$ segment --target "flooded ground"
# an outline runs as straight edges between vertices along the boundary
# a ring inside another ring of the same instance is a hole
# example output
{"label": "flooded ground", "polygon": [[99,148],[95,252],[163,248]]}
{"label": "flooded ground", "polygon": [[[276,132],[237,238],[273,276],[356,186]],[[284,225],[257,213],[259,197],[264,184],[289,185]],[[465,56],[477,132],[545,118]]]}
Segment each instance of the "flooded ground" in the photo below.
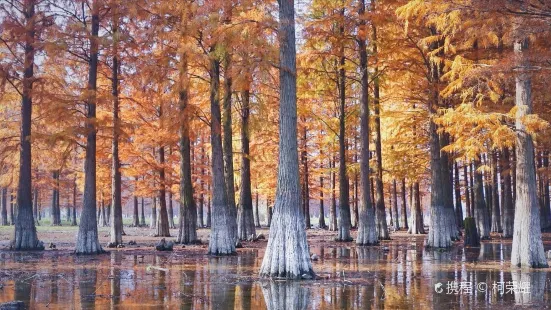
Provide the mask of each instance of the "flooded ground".
{"label": "flooded ground", "polygon": [[394,234],[393,240],[376,247],[356,247],[353,243],[342,244],[321,241],[329,239],[329,233],[321,232],[319,236],[311,233],[311,252],[320,257],[313,265],[319,279],[311,281],[289,282],[258,279],[257,274],[266,242],[256,243],[240,250],[238,255],[230,257],[209,257],[201,246],[178,248],[172,253],[157,253],[148,248],[116,250],[108,254],[91,257],[76,257],[69,250],[47,251],[40,253],[16,253],[0,250],[0,303],[15,300],[22,300],[28,308],[68,309],[144,308],[225,309],[508,309],[513,307],[543,309],[551,304],[551,269],[534,271],[513,269],[509,266],[510,241],[494,240],[478,248],[464,249],[459,245],[448,251],[427,251],[422,246],[422,238],[412,238],[405,234]]}

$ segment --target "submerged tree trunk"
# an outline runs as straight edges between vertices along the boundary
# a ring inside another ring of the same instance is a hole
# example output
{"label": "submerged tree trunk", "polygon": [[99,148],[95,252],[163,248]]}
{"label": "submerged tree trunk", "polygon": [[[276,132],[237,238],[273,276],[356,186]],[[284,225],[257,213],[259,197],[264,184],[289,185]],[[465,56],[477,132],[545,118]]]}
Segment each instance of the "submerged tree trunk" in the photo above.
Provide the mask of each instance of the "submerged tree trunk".
{"label": "submerged tree trunk", "polygon": [[113,60],[112,77],[113,115],[113,129],[112,152],[112,163],[111,172],[112,178],[111,205],[113,210],[110,213],[110,243],[117,245],[122,244],[123,225],[122,214],[121,179],[121,165],[119,155],[120,116],[119,99],[119,79],[118,36],[118,17],[117,7],[115,4],[113,8],[115,10],[113,18],[113,24],[112,28],[113,34]]}
{"label": "submerged tree trunk", "polygon": [[268,243],[260,270],[260,277],[283,277],[292,279],[311,278],[315,277],[311,262],[309,249],[304,228],[304,219],[300,207],[300,187],[297,133],[296,73],[295,21],[294,16],[294,1],[279,1],[279,27],[278,36],[280,44],[280,98],[279,121],[279,161],[275,208]]}
{"label": "submerged tree trunk", "polygon": [[[369,176],[370,172],[369,161],[369,138],[370,134],[369,119],[369,100],[368,69],[368,59],[367,55],[365,34],[363,36],[359,34],[357,40],[359,51],[361,78],[360,118],[360,178],[359,182],[360,190],[359,196],[360,198],[358,212],[359,210],[358,223],[358,233],[356,243],[359,245],[372,245],[379,243],[375,223],[375,211],[373,207],[370,192],[370,180]],[[358,12],[361,17],[365,14],[365,0],[360,0],[359,5]],[[363,33],[366,33],[366,22],[362,17],[359,23]]]}
{"label": "submerged tree trunk", "polygon": [[528,61],[525,55],[529,45],[529,38],[524,38],[514,43],[514,48],[518,63],[516,75],[516,104],[517,108],[515,125],[516,129],[516,193],[513,240],[511,259],[512,265],[522,267],[542,268],[548,266],[543,246],[536,189],[536,176],[534,160],[534,147],[531,135],[527,131],[523,119],[532,112],[531,85],[531,75]]}
{"label": "submerged tree trunk", "polygon": [[475,196],[474,204],[475,208],[474,216],[476,221],[476,226],[479,236],[482,240],[490,238],[490,221],[487,206],[484,198],[483,179],[481,172],[475,171],[481,166],[480,160],[474,160],[475,169],[474,184],[473,189]]}
{"label": "submerged tree trunk", "polygon": [[251,184],[250,158],[249,141],[249,119],[250,111],[249,100],[250,98],[249,89],[242,91],[241,125],[241,178],[239,206],[237,219],[238,227],[238,238],[241,240],[247,240],[256,234],[253,211],[253,206]]}
{"label": "submerged tree trunk", "polygon": [[85,167],[83,205],[83,210],[81,214],[79,229],[76,245],[75,253],[80,254],[89,254],[102,253],[103,250],[99,242],[97,224],[97,220],[95,211],[96,207],[96,127],[95,123],[97,102],[96,92],[97,86],[98,53],[99,37],[98,39],[99,25],[99,9],[100,5],[98,0],[93,0],[92,5],[89,70],[88,85],[88,97],[86,101],[87,110],[87,121],[86,125],[87,133],[87,142],[85,160]]}
{"label": "submerged tree trunk", "polygon": [[232,216],[231,203],[228,199],[228,189],[226,185],[226,180],[224,172],[224,164],[223,149],[221,133],[222,129],[221,122],[221,115],[219,97],[220,62],[216,59],[210,59],[210,76],[211,80],[210,89],[211,117],[211,152],[212,180],[213,184],[212,189],[212,208],[214,212],[211,213],[212,223],[210,240],[209,245],[209,254],[218,255],[226,255],[235,253],[236,239],[236,235],[233,230],[236,225],[235,220]]}

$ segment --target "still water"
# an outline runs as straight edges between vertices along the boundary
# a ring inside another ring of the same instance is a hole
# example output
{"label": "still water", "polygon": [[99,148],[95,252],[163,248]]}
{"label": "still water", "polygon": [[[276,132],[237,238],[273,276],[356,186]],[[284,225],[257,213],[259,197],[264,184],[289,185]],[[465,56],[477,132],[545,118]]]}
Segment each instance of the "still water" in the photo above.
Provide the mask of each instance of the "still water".
{"label": "still water", "polygon": [[477,249],[455,249],[445,252],[427,251],[414,242],[374,247],[314,247],[310,250],[320,258],[313,264],[319,278],[313,281],[290,282],[262,280],[256,274],[262,259],[263,250],[244,250],[236,256],[219,258],[179,251],[165,254],[150,253],[113,252],[95,257],[79,257],[68,254],[0,252],[0,303],[15,300],[22,300],[27,308],[72,309],[146,308],[191,309],[493,309],[524,308],[543,309],[551,303],[551,275],[546,271],[523,271],[509,268],[510,244],[488,243]]}

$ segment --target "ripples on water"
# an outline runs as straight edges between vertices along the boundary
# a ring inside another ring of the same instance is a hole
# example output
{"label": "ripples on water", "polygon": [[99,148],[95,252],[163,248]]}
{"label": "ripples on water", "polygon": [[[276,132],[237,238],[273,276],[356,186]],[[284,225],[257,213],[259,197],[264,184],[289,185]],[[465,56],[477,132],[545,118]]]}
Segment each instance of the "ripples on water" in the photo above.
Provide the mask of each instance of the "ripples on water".
{"label": "ripples on water", "polygon": [[[509,308],[518,305],[529,306],[539,310],[551,302],[550,277],[546,271],[522,271],[509,268],[510,244],[488,243],[477,249],[455,249],[445,252],[423,250],[416,243],[374,247],[315,247],[310,250],[321,257],[314,265],[320,280],[293,282],[261,280],[256,275],[264,252],[256,250],[244,251],[237,256],[219,258],[175,252],[171,254],[153,254],[136,255],[118,252],[92,258],[38,253],[18,253],[0,252],[0,282],[3,287],[0,291],[0,302],[22,300],[28,308],[66,309],[70,308],[97,309],[134,307],[138,308],[227,309],[433,309]],[[494,290],[494,285],[509,285],[529,282],[529,290],[501,292]],[[466,289],[459,294],[450,290],[452,281]]]}

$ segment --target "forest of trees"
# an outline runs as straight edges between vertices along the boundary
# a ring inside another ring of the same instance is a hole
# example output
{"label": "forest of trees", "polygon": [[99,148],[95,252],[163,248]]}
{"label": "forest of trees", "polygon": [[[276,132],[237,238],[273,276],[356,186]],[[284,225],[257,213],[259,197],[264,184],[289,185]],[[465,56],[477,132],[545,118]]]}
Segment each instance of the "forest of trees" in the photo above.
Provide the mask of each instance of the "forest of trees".
{"label": "forest of trees", "polygon": [[526,267],[548,267],[541,231],[551,228],[550,184],[551,116],[551,2],[535,0],[299,0],[176,0],[0,0],[0,225],[14,225],[12,250],[44,250],[36,225],[78,225],[75,254],[104,253],[98,234],[98,225],[110,226],[110,245],[117,246],[124,241],[123,218],[131,218],[132,226],[149,226],[158,237],[170,237],[170,228],[179,228],[177,241],[184,244],[198,243],[197,228],[210,227],[208,254],[233,255],[240,240],[255,239],[258,226],[269,226],[268,244],[259,274],[267,277],[314,278],[306,230],[313,228],[333,230],[336,241],[368,246],[390,239],[392,230],[406,229],[410,234],[426,234],[426,248],[449,248],[460,239],[469,247],[494,237],[512,238],[511,265]]}

